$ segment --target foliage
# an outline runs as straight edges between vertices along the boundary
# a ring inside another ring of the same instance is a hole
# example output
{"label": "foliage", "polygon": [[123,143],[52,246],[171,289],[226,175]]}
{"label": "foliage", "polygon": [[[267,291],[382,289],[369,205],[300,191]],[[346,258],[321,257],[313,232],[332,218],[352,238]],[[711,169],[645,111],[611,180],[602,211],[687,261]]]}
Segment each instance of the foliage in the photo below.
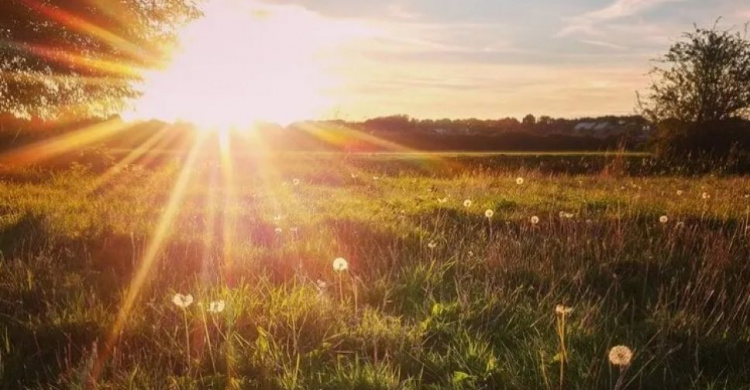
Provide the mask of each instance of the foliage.
{"label": "foliage", "polygon": [[750,41],[745,33],[717,30],[715,25],[713,29],[696,28],[694,32],[684,33],[683,40],[674,44],[660,61],[668,66],[664,67],[655,67],[652,71],[656,78],[645,101],[641,102],[641,109],[645,117],[655,123],[667,120],[676,120],[683,123],[697,123],[718,122],[730,119],[747,118],[750,113]]}
{"label": "foliage", "polygon": [[176,27],[197,16],[196,0],[132,0],[112,2],[101,2],[70,0],[3,0],[0,4],[0,111],[27,117],[58,117],[63,115],[77,117],[105,116],[118,111],[123,99],[135,95],[132,82],[138,79],[140,70],[158,66],[165,58],[169,46],[174,43]]}

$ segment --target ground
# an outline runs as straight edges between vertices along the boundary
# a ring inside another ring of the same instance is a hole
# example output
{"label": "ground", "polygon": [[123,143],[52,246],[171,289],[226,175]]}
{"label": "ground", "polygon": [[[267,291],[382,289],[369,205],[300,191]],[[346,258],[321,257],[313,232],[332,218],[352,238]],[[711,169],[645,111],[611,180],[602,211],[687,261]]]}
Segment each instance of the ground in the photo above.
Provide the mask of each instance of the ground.
{"label": "ground", "polygon": [[[259,388],[266,389],[519,388],[654,388],[750,388],[750,198],[750,178],[743,176],[689,176],[647,168],[647,155],[313,154],[255,155],[227,161],[199,151],[192,155],[126,165],[76,163],[66,167],[5,169],[0,182],[0,378],[3,388],[84,388],[94,383],[103,388]],[[634,354],[628,366],[614,366],[607,357],[611,347],[628,346]],[[336,258],[346,259],[347,270],[333,270]]]}

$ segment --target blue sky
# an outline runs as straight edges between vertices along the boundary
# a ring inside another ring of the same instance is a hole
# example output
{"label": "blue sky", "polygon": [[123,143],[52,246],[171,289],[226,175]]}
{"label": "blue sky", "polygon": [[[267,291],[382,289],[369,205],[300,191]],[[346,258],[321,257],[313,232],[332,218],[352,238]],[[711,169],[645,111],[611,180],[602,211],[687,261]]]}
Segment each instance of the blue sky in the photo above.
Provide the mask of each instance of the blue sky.
{"label": "blue sky", "polygon": [[331,22],[358,23],[376,28],[380,32],[346,48],[348,61],[340,65],[339,71],[347,77],[345,86],[339,93],[336,106],[337,115],[354,118],[401,113],[424,118],[459,117],[493,118],[531,113],[567,117],[608,114],[630,114],[634,111],[636,91],[645,89],[649,81],[650,60],[658,56],[695,23],[701,26],[710,26],[721,16],[720,26],[742,29],[744,23],[750,21],[750,0],[542,0],[538,1],[472,0],[398,0],[381,2],[344,0],[270,0],[265,3],[303,8]]}

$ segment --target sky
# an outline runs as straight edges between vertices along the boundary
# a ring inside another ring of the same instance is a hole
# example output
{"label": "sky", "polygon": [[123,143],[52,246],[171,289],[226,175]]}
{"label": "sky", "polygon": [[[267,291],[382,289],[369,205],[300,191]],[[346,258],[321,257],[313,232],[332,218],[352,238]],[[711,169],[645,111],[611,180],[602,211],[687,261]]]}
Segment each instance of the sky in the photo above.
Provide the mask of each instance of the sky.
{"label": "sky", "polygon": [[345,51],[347,60],[339,63],[336,71],[345,76],[344,87],[339,88],[333,116],[349,119],[401,113],[420,118],[498,118],[508,116],[520,117],[528,113],[564,117],[634,113],[637,92],[648,88],[651,63],[694,24],[710,28],[720,16],[719,26],[741,30],[750,19],[750,2],[743,0],[463,0],[408,0],[378,1],[326,0],[266,0],[270,4],[301,8],[332,24],[345,23],[367,26],[370,32],[338,51]]}
{"label": "sky", "polygon": [[374,1],[334,0],[206,0],[203,18],[185,27],[180,46],[169,68],[146,75],[145,92],[135,105],[132,118],[177,118],[209,123],[243,124],[258,119],[285,123],[305,119],[335,119],[356,120],[402,113],[420,119],[465,118],[492,119],[511,117],[520,118],[528,114],[568,118],[607,115],[635,115],[638,92],[646,92],[651,82],[649,71],[658,59],[694,25],[742,31],[750,20],[750,0],[396,0]]}

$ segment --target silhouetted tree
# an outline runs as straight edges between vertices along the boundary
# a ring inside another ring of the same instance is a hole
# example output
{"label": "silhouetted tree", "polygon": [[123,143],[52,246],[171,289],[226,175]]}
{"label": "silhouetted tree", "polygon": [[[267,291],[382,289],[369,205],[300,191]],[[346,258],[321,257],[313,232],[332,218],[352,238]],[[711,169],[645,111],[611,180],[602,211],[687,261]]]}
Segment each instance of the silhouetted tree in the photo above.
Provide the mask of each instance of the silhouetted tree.
{"label": "silhouetted tree", "polygon": [[536,124],[536,119],[533,114],[528,114],[523,118],[522,122],[523,124],[528,126]]}
{"label": "silhouetted tree", "polygon": [[22,116],[54,117],[62,113],[86,116],[105,116],[117,111],[122,99],[135,94],[131,83],[140,76],[136,70],[158,66],[165,59],[167,46],[174,41],[177,27],[198,16],[197,0],[122,0],[105,2],[73,0],[1,0],[0,5],[0,80],[0,112],[10,112]]}
{"label": "silhouetted tree", "polygon": [[651,71],[655,78],[647,95],[642,101],[639,95],[639,106],[643,115],[657,126],[657,132],[653,142],[657,153],[666,157],[682,156],[686,154],[723,157],[731,150],[748,146],[748,124],[745,120],[750,114],[750,42],[747,38],[747,28],[742,33],[718,29],[714,26],[711,30],[695,27],[695,31],[683,34],[683,40],[674,44],[660,60],[661,66],[657,66]]}
{"label": "silhouetted tree", "polygon": [[666,66],[653,68],[652,74],[656,76],[646,99],[640,102],[644,116],[655,123],[672,118],[687,123],[700,123],[718,121],[750,115],[750,44],[745,33],[718,30],[714,28],[709,30],[696,27],[694,32],[685,33],[682,41],[675,43],[659,62]]}

